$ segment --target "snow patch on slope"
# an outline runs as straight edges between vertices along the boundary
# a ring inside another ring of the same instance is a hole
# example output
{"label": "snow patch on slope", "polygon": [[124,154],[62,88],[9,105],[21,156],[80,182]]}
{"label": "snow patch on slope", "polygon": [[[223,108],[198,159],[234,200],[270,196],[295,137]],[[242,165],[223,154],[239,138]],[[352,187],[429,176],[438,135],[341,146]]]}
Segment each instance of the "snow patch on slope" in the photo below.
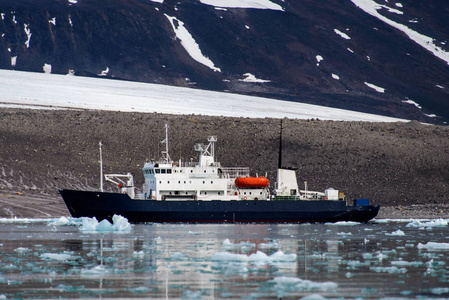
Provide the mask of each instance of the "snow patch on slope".
{"label": "snow patch on slope", "polygon": [[349,40],[351,39],[348,35],[344,33],[337,29],[334,29],[334,32],[339,35],[343,38]]}
{"label": "snow patch on slope", "polygon": [[164,14],[171,24],[176,36],[181,42],[182,45],[190,56],[195,60],[200,63],[204,65],[217,72],[221,72],[220,68],[215,67],[214,63],[207,57],[203,55],[198,45],[192,36],[189,32],[184,26],[183,22],[177,19],[166,14]]}
{"label": "snow patch on slope", "polygon": [[[409,38],[422,47],[431,52],[437,57],[445,61],[449,66],[449,52],[447,52],[440,47],[436,46],[432,38],[419,33],[413,30],[402,24],[393,21],[384,16],[377,11],[382,8],[387,8],[383,5],[381,5],[371,0],[351,0],[355,5],[367,13],[375,17],[389,25],[401,31],[406,34]],[[389,10],[391,13],[393,9],[389,8]]]}
{"label": "snow patch on slope", "polygon": [[408,99],[409,100],[405,100],[401,102],[413,105],[419,109],[423,109],[422,108],[419,104],[412,100]]}
{"label": "snow patch on slope", "polygon": [[279,5],[272,2],[268,0],[200,0],[201,3],[217,7],[236,8],[262,9],[275,10],[284,11],[284,9]]}
{"label": "snow patch on slope", "polygon": [[364,84],[371,88],[375,90],[380,93],[384,93],[385,91],[385,89],[381,87],[375,85],[367,82],[363,82],[366,83]]}
{"label": "snow patch on slope", "polygon": [[24,30],[27,36],[27,42],[26,40],[25,44],[28,49],[30,45],[30,40],[32,35],[31,31],[29,27],[29,24],[24,24]]}
{"label": "snow patch on slope", "polygon": [[241,79],[239,81],[255,83],[263,83],[272,82],[269,80],[259,79],[254,76],[254,75],[250,73],[246,73],[242,75],[246,77],[247,78]]}

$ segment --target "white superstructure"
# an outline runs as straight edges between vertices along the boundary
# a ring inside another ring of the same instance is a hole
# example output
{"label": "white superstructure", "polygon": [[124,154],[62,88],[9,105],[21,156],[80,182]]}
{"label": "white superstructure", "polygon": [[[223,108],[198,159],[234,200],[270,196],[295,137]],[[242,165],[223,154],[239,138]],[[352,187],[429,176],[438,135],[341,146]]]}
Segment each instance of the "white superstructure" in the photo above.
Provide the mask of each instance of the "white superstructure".
{"label": "white superstructure", "polygon": [[208,145],[200,144],[195,144],[195,150],[199,152],[199,158],[198,162],[192,162],[172,161],[168,153],[168,132],[166,127],[166,137],[164,141],[166,148],[162,153],[162,160],[145,163],[143,170],[145,181],[143,188],[143,199],[171,200],[178,200],[182,199],[189,200],[265,200],[269,199],[269,193],[267,188],[257,188],[245,189],[237,188],[235,184],[235,179],[239,177],[249,177],[249,168],[245,167],[237,168],[230,168],[222,167],[220,163],[215,161],[214,152],[214,144],[218,139],[214,136],[208,137]]}

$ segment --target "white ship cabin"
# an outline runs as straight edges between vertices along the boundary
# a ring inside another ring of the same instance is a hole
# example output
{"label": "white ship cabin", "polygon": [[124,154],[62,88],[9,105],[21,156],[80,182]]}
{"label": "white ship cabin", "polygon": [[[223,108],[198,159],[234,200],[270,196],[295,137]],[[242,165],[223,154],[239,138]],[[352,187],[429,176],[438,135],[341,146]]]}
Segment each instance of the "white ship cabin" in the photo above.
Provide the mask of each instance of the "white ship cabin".
{"label": "white ship cabin", "polygon": [[285,199],[298,200],[344,200],[344,193],[340,192],[332,188],[327,188],[324,192],[310,191],[308,189],[307,182],[304,182],[304,190],[299,190],[296,175],[296,169],[279,168],[277,175],[277,187],[275,191],[275,196],[272,198],[279,200]]}
{"label": "white ship cabin", "polygon": [[145,181],[143,188],[143,194],[137,198],[148,199],[152,199],[165,201],[174,200],[220,200],[224,201],[235,200],[265,200],[269,199],[269,193],[267,188],[259,189],[240,189],[235,186],[235,179],[238,177],[249,177],[249,168],[245,167],[239,168],[226,168],[221,166],[220,163],[215,161],[214,152],[214,143],[218,140],[214,135],[208,138],[209,145],[199,144],[195,144],[195,150],[200,153],[198,162],[183,162],[180,160],[177,162],[172,161],[168,153],[168,135],[166,132],[166,139],[162,142],[166,144],[166,150],[162,152],[163,158],[159,161],[152,161],[144,164],[143,170]]}

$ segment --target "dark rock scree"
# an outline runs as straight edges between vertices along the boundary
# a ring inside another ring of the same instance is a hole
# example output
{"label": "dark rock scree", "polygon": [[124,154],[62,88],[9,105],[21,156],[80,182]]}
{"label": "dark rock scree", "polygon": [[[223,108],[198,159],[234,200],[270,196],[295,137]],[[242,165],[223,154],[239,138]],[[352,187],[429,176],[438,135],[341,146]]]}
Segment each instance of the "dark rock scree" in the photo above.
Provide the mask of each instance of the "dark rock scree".
{"label": "dark rock scree", "polygon": [[[69,215],[57,191],[60,188],[86,189],[93,190],[99,189],[99,140],[103,145],[104,173],[134,173],[137,188],[143,183],[142,168],[145,160],[159,157],[163,146],[160,142],[164,139],[164,125],[169,124],[170,154],[173,160],[196,161],[198,157],[193,148],[196,142],[206,142],[209,135],[217,135],[216,158],[225,166],[249,166],[253,175],[268,175],[272,189],[275,183],[278,153],[280,119],[260,119],[217,117],[195,115],[172,115],[95,111],[55,110],[46,111],[10,109],[3,109],[0,113],[0,216],[52,216]],[[446,202],[449,189],[449,127],[426,125],[413,121],[408,123],[373,123],[283,119],[283,165],[297,167],[298,181],[308,181],[309,189],[320,190],[331,187],[344,191],[349,199],[358,198],[370,198],[373,204],[396,207],[396,213],[421,204],[443,214],[447,211]],[[104,184],[107,190],[116,190],[111,184]]]}

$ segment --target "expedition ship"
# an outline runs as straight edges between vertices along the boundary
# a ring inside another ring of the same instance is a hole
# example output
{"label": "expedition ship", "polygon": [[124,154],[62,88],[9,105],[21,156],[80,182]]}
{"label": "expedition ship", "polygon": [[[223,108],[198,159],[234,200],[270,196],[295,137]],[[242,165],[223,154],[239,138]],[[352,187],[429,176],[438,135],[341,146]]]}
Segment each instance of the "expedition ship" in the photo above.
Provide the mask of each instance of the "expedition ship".
{"label": "expedition ship", "polygon": [[160,160],[145,163],[143,170],[145,181],[140,192],[136,193],[132,174],[105,174],[104,178],[117,185],[119,192],[103,192],[103,173],[101,175],[101,191],[89,191],[62,189],[60,193],[73,217],[95,217],[100,220],[105,219],[111,220],[114,214],[123,216],[133,223],[148,222],[231,223],[273,222],[278,223],[329,222],[347,221],[368,222],[378,214],[379,206],[370,205],[368,199],[355,199],[352,205],[347,205],[344,194],[330,187],[323,192],[309,191],[305,182],[305,190],[299,190],[296,178],[296,170],[283,167],[281,162],[282,148],[282,122],[276,186],[272,194],[269,189],[269,180],[263,176],[250,177],[249,167],[224,167],[215,160],[214,146],[218,139],[214,136],[209,136],[207,145],[195,144],[195,150],[199,152],[198,162],[172,161],[169,154],[168,125],[165,126],[165,149]]}

